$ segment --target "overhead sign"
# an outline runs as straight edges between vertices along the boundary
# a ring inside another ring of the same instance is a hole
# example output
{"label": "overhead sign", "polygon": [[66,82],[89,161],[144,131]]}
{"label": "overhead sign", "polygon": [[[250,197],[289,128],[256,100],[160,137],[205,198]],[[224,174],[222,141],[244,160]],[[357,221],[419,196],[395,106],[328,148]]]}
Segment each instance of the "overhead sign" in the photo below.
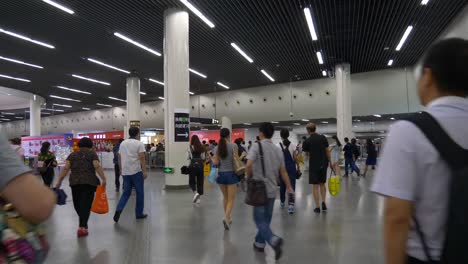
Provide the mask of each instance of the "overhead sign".
{"label": "overhead sign", "polygon": [[132,120],[129,122],[130,126],[131,127],[136,127],[140,128],[140,121],[136,120]]}
{"label": "overhead sign", "polygon": [[190,132],[190,118],[188,109],[175,109],[174,116],[174,130],[175,134],[174,141],[177,142],[189,142]]}

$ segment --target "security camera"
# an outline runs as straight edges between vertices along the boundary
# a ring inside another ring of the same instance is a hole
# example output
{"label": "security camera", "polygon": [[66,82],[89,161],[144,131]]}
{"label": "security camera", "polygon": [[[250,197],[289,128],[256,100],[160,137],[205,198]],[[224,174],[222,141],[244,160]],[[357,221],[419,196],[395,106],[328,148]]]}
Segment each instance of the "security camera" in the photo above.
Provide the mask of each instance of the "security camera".
{"label": "security camera", "polygon": [[289,113],[290,117],[294,117],[294,113],[292,112]]}

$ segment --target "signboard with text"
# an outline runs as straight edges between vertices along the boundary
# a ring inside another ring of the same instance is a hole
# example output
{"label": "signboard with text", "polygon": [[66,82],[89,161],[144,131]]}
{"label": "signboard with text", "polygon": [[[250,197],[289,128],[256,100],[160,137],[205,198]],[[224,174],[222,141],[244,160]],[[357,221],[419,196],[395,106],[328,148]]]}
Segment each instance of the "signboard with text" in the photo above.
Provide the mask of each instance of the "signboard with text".
{"label": "signboard with text", "polygon": [[189,142],[190,138],[190,122],[189,111],[184,109],[176,109],[174,113],[174,131],[175,133],[174,142]]}

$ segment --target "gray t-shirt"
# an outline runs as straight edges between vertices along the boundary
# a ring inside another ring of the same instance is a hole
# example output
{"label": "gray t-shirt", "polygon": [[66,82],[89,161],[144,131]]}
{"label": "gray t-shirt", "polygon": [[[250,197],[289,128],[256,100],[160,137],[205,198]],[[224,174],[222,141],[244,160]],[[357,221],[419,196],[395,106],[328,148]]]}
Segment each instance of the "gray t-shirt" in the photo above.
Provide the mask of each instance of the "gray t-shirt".
{"label": "gray t-shirt", "polygon": [[222,159],[217,155],[218,151],[218,147],[217,146],[214,150],[214,152],[220,159],[220,164],[218,168],[218,172],[232,172],[234,171],[233,156],[233,150],[234,144],[229,144],[227,145],[228,155],[227,154],[226,158]]}
{"label": "gray t-shirt", "polygon": [[265,180],[267,190],[267,194],[268,198],[276,198],[277,179],[281,166],[285,165],[282,152],[280,148],[276,145],[269,139],[265,139],[261,141],[263,151],[265,170],[263,174],[261,161],[260,156],[260,152],[258,143],[253,144],[248,153],[247,159],[253,161],[252,175],[254,180]]}
{"label": "gray t-shirt", "polygon": [[2,171],[0,178],[0,189],[2,189],[15,177],[25,173],[31,171],[31,169],[25,166],[16,153],[10,146],[9,142],[6,139],[4,134],[0,132],[0,171]]}

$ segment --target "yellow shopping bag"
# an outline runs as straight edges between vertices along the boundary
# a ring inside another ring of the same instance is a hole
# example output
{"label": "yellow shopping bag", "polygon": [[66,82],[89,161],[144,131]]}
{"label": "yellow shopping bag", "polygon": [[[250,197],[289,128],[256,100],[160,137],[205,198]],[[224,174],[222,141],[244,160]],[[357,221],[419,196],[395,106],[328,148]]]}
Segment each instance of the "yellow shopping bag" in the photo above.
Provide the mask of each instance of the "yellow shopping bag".
{"label": "yellow shopping bag", "polygon": [[334,170],[331,170],[329,179],[328,180],[328,187],[330,194],[330,195],[334,196],[338,195],[338,194],[340,190],[340,177],[335,174]]}
{"label": "yellow shopping bag", "polygon": [[205,163],[204,166],[204,175],[205,177],[209,176],[211,168],[210,164],[209,163]]}

